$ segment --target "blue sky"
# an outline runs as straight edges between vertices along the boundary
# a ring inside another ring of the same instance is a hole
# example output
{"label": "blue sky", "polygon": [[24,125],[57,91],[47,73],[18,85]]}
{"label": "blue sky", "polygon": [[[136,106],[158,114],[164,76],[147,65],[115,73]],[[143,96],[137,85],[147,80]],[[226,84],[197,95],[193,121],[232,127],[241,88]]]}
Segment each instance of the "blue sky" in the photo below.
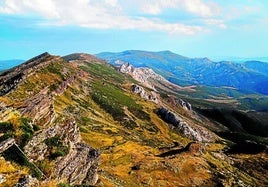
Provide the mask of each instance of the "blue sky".
{"label": "blue sky", "polygon": [[250,58],[267,57],[268,41],[268,0],[262,0],[140,0],[26,0],[0,0],[0,60],[15,59],[27,59],[46,51],[52,54],[61,55],[77,52],[85,52],[93,54],[106,51],[116,52],[130,49],[134,49],[154,51],[169,50],[188,57],[207,57],[215,59],[234,57],[245,57]]}

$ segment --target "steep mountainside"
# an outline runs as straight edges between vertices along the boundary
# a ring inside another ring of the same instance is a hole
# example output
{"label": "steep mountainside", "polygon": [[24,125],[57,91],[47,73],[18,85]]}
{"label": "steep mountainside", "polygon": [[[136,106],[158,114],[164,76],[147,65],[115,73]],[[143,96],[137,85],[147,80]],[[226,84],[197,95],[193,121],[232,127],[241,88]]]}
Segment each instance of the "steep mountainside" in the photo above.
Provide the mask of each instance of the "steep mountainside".
{"label": "steep mountainside", "polygon": [[0,185],[8,186],[29,184],[35,186],[93,185],[98,186],[263,186],[268,185],[267,171],[267,139],[256,134],[245,131],[237,131],[229,127],[223,122],[217,119],[208,118],[205,111],[196,110],[196,105],[188,100],[180,97],[180,92],[186,92],[197,93],[196,87],[182,87],[171,83],[151,69],[147,68],[135,68],[129,64],[124,64],[119,68],[115,68],[104,61],[87,54],[72,54],[64,57],[54,56],[44,53],[15,68],[6,71],[0,74],[0,86],[1,90],[0,107]]}
{"label": "steep mountainside", "polygon": [[118,53],[103,53],[97,54],[98,57],[106,60],[115,65],[121,61],[130,63],[137,67],[149,67],[160,73],[171,82],[180,85],[200,85],[218,87],[222,87],[222,86],[235,88],[244,93],[258,93],[268,95],[268,90],[266,85],[268,84],[268,75],[266,71],[260,70],[259,66],[266,66],[262,63],[259,63],[257,72],[252,66],[252,63],[240,64],[229,62],[213,62],[206,58],[189,58],[178,55],[169,51],[154,52],[140,51],[125,51]]}

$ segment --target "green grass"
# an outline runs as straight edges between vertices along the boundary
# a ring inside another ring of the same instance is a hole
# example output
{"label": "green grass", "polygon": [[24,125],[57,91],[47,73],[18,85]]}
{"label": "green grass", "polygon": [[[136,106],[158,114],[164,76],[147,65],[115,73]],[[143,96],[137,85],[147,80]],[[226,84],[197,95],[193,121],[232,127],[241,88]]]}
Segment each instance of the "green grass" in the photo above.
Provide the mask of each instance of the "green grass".
{"label": "green grass", "polygon": [[92,98],[96,103],[100,105],[100,107],[106,111],[106,112],[111,114],[115,120],[122,120],[126,115],[124,111],[123,107],[127,107],[129,111],[135,115],[137,117],[141,119],[149,120],[150,118],[148,114],[143,111],[141,106],[136,103],[131,97],[125,94],[122,90],[117,87],[113,85],[108,83],[104,85],[99,81],[95,81],[93,84],[93,91]]}
{"label": "green grass", "polygon": [[49,157],[52,161],[53,160],[60,156],[64,156],[68,154],[69,152],[69,147],[64,145],[63,144],[63,143],[60,137],[58,136],[54,136],[56,137],[49,138],[45,140],[46,145],[48,146]]}
{"label": "green grass", "polygon": [[123,83],[125,79],[125,77],[124,75],[119,73],[111,66],[107,64],[89,63],[88,63],[83,66],[79,67],[83,70],[87,72],[92,76],[97,77],[103,79],[104,79],[109,82]]}

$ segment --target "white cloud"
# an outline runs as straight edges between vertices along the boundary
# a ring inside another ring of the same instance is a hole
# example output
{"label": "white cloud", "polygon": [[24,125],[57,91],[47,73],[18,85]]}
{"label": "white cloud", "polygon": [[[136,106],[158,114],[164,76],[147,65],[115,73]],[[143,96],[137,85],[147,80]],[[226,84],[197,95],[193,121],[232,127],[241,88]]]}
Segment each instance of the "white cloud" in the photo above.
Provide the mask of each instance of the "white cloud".
{"label": "white cloud", "polygon": [[211,17],[219,13],[220,8],[217,4],[210,2],[205,2],[201,0],[145,0],[147,1],[140,0],[136,0],[140,3],[140,8],[144,13],[156,15],[161,13],[167,9],[173,9],[182,10],[188,12],[188,13],[203,17]]}
{"label": "white cloud", "polygon": [[179,4],[178,0],[157,0],[159,1],[150,0],[144,1],[140,0],[140,1],[138,0],[140,8],[144,13],[156,15],[161,13],[166,9],[171,8],[175,9],[179,6],[178,2]]}
{"label": "white cloud", "polygon": [[190,0],[192,1],[186,0],[182,0],[182,3],[185,7],[188,12],[193,13],[200,16],[205,17],[211,17],[219,13],[219,8],[216,4],[212,3],[204,3],[203,1],[199,0]]}
{"label": "white cloud", "polygon": [[[124,5],[124,0],[58,0],[3,0],[2,4],[0,4],[0,14],[15,14],[22,15],[20,14],[40,16],[46,20],[46,24],[61,25],[75,25],[92,28],[101,29],[135,29],[147,31],[160,31],[175,34],[194,34],[208,30],[200,26],[191,25],[187,25],[180,23],[171,23],[165,22],[157,18],[148,18],[135,15],[131,16],[127,15],[128,13],[122,5]],[[136,0],[131,3],[137,3],[140,9],[146,11],[151,14],[158,14],[166,8],[183,8],[187,11],[194,14],[206,17],[211,16],[215,13],[210,5],[202,2],[201,0],[160,0],[156,1],[148,0],[146,1]],[[207,24],[214,24],[211,22]]]}
{"label": "white cloud", "polygon": [[205,18],[204,23],[208,25],[213,25],[223,29],[226,29],[227,27],[223,20],[219,19],[206,19]]}

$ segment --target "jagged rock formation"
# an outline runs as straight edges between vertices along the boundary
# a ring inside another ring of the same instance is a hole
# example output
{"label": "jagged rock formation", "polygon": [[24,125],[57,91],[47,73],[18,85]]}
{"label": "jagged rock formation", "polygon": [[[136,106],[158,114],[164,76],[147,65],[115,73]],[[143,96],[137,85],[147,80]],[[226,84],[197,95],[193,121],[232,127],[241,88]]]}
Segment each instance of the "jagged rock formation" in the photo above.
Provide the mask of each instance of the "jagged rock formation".
{"label": "jagged rock formation", "polygon": [[157,90],[164,90],[170,93],[172,93],[176,94],[176,91],[183,91],[183,90],[191,92],[195,91],[195,87],[193,86],[186,87],[182,87],[172,83],[167,80],[162,76],[153,71],[152,69],[144,67],[135,68],[134,66],[128,63],[122,62],[120,61],[121,67],[120,65],[119,70],[121,73],[128,74],[134,79],[139,82],[144,86],[153,90],[157,92]]}
{"label": "jagged rock formation", "polygon": [[51,63],[51,60],[57,58],[61,58],[59,57],[54,57],[50,55],[50,54],[46,52],[38,56],[33,58],[22,64],[21,65],[4,72],[1,74],[0,75],[0,96],[2,96],[8,93],[17,87],[17,86],[21,81],[26,79],[29,76],[36,70],[44,67]]}
{"label": "jagged rock formation", "polygon": [[191,111],[192,109],[192,107],[190,103],[188,102],[186,102],[179,98],[177,98],[176,101],[180,106],[187,110]]}
{"label": "jagged rock formation", "polygon": [[70,76],[67,80],[63,81],[55,90],[55,91],[52,92],[53,97],[54,96],[63,94],[66,89],[67,89],[68,85],[74,84],[73,83],[77,78],[78,77],[85,77],[85,75],[83,71],[79,71],[74,75]]}
{"label": "jagged rock formation", "polygon": [[81,142],[79,130],[74,120],[69,120],[62,124],[58,125],[44,129],[40,133],[33,137],[31,141],[25,146],[25,153],[30,160],[30,161],[34,161],[43,160],[47,151],[48,146],[46,145],[45,140],[56,136],[60,137],[63,141],[64,145],[69,146],[70,150],[68,155],[61,157],[56,161],[54,171],[52,177],[59,179],[59,180],[66,179],[68,183],[73,184],[77,184],[94,185],[97,181],[98,177],[97,170],[99,162],[100,152],[96,150]]}
{"label": "jagged rock formation", "polygon": [[172,124],[173,128],[177,130],[183,135],[189,138],[189,139],[206,142],[209,142],[213,140],[212,135],[211,137],[210,133],[205,133],[199,129],[192,127],[188,124],[185,122],[174,113],[163,107],[157,111],[157,114],[166,122]]}
{"label": "jagged rock formation", "polygon": [[67,179],[68,183],[73,184],[80,184],[93,185],[97,182],[98,178],[97,172],[100,153],[94,149],[93,149],[87,145],[82,143],[76,143],[72,146],[71,150],[70,154],[69,154],[64,158],[60,160],[56,163],[56,167],[53,175],[58,179]]}
{"label": "jagged rock formation", "polygon": [[128,74],[133,73],[135,69],[134,66],[130,65],[132,64],[127,63],[123,63],[120,67],[119,71],[122,73]]}
{"label": "jagged rock formation", "polygon": [[156,92],[154,91],[149,92],[145,91],[145,89],[141,86],[134,84],[133,86],[132,84],[131,90],[133,93],[141,95],[140,96],[140,97],[153,102],[155,103],[159,103],[158,96]]}
{"label": "jagged rock formation", "polygon": [[50,123],[55,117],[55,115],[53,107],[53,100],[52,96],[48,93],[49,89],[47,88],[45,88],[38,93],[32,97],[24,101],[20,109],[20,110],[23,115],[27,115],[32,118],[33,122],[41,125],[44,126]]}
{"label": "jagged rock formation", "polygon": [[134,68],[131,64],[127,63],[125,63],[121,65],[119,69],[120,72],[123,73],[131,75],[134,79],[148,87],[148,88],[155,89],[153,85],[149,82],[149,79],[153,79],[154,80],[167,82],[167,80],[165,78],[158,74],[153,71],[152,69],[148,68]]}

